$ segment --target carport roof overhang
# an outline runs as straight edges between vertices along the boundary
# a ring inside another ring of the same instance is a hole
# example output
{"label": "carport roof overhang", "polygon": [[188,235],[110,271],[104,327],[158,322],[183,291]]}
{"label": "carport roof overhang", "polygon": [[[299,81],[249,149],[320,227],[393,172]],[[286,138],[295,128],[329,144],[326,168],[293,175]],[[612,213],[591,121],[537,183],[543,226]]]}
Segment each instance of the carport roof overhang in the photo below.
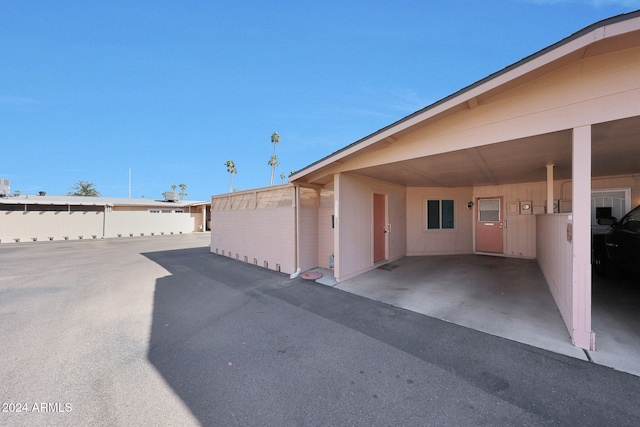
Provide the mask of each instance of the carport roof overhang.
{"label": "carport roof overhang", "polygon": [[[434,155],[352,170],[352,173],[409,187],[470,187],[546,181],[547,174],[546,164],[554,164],[554,179],[567,180],[572,178],[572,133],[570,129],[556,132]],[[593,125],[592,133],[592,177],[602,177],[640,173],[640,162],[638,141],[640,141],[640,116]]]}
{"label": "carport roof overhang", "polygon": [[[571,150],[572,134],[569,128],[547,133],[491,143],[454,151],[445,149],[431,155],[360,168],[345,167],[357,156],[386,148],[404,136],[465,110],[473,109],[487,100],[579,60],[637,46],[640,39],[640,10],[598,22],[552,45],[376,132],[308,166],[291,176],[290,181],[297,184],[326,184],[332,181],[334,172],[346,171],[407,186],[461,187],[543,181],[547,178],[545,164],[553,163],[555,179],[571,179]],[[640,138],[640,117],[632,117],[593,125],[592,144],[592,177],[640,173],[637,157],[637,142]]]}

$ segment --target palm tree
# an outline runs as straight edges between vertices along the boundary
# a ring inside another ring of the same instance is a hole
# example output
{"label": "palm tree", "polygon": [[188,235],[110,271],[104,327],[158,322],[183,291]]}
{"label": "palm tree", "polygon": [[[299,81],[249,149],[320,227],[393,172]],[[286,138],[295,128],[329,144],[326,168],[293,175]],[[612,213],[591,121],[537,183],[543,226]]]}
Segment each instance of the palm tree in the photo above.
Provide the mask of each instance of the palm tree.
{"label": "palm tree", "polygon": [[271,167],[272,168],[271,172],[271,176],[270,185],[273,185],[275,169],[276,166],[280,166],[280,164],[277,159],[276,154],[276,146],[280,141],[280,137],[278,133],[274,132],[271,136],[271,143],[273,143],[274,147],[273,154],[270,159],[268,163]]}
{"label": "palm tree", "polygon": [[283,184],[284,182],[284,180],[286,176],[284,172],[283,171],[280,175],[280,177]]}
{"label": "palm tree", "polygon": [[280,166],[280,162],[278,160],[276,155],[272,155],[268,163],[269,167],[270,165],[272,169],[271,176],[271,185],[273,185],[274,175],[275,168],[276,166]]}
{"label": "palm tree", "polygon": [[189,195],[184,191],[186,191],[187,185],[182,183],[181,182],[178,186],[180,189],[181,190],[179,194],[180,198],[181,199],[185,199],[183,198]]}
{"label": "palm tree", "polygon": [[78,181],[74,186],[70,188],[70,192],[66,195],[73,196],[100,197],[100,192],[92,186],[95,184],[86,181]]}
{"label": "palm tree", "polygon": [[237,173],[238,172],[235,165],[233,160],[229,160],[223,164],[227,167],[227,171],[229,174],[229,192],[232,192],[232,183],[233,175]]}

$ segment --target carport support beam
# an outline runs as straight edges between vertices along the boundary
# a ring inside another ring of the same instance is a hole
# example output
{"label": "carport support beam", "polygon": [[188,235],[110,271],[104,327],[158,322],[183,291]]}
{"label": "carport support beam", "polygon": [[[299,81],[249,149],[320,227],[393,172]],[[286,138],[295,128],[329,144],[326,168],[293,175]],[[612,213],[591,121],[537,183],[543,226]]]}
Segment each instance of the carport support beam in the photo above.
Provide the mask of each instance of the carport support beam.
{"label": "carport support beam", "polygon": [[571,333],[573,344],[584,349],[595,350],[595,335],[591,329],[591,208],[591,125],[573,128],[572,179],[572,216],[569,217],[567,234],[567,238],[572,240],[572,329]]}
{"label": "carport support beam", "polygon": [[554,213],[553,207],[554,191],[554,163],[550,163],[546,165],[547,171],[547,193],[546,214],[550,214]]}

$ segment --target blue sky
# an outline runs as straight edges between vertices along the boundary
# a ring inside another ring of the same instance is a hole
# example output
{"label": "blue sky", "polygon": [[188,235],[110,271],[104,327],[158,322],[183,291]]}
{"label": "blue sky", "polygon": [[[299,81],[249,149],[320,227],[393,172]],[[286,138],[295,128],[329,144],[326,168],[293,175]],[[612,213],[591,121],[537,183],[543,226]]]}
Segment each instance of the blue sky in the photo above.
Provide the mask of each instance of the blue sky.
{"label": "blue sky", "polygon": [[0,0],[0,178],[10,179],[12,192],[66,194],[78,180],[90,181],[106,197],[128,197],[130,168],[132,197],[158,198],[174,184],[186,183],[189,200],[208,200],[211,195],[228,192],[228,177],[224,163],[231,158],[238,168],[232,186],[241,190],[269,185],[271,169],[267,164],[273,149],[269,136],[276,130],[280,135],[277,176],[295,171],[393,122],[602,19],[640,8],[640,0],[553,0],[305,1],[91,1]]}

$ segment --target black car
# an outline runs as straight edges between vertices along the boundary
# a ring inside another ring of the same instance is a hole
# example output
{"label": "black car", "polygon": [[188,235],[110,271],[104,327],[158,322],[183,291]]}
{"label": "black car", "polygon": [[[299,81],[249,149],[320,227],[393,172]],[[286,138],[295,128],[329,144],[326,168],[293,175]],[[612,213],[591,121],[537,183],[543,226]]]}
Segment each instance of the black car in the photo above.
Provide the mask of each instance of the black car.
{"label": "black car", "polygon": [[607,233],[594,235],[593,238],[593,263],[595,272],[599,275],[606,276],[621,272],[628,272],[640,278],[640,206],[639,206],[627,213],[619,222],[614,218],[598,218],[598,224],[611,226]]}

